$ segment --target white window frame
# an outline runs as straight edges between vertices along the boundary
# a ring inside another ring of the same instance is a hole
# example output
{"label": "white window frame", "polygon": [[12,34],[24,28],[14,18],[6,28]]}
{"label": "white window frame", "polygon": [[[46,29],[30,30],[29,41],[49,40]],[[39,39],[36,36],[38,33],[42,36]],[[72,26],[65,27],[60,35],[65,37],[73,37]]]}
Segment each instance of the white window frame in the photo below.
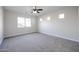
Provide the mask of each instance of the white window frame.
{"label": "white window frame", "polygon": [[22,17],[18,17],[17,20],[17,27],[20,28],[31,27],[32,26],[31,21],[31,19],[29,18]]}
{"label": "white window frame", "polygon": [[28,27],[31,27],[31,19],[30,18],[26,18],[25,21],[26,25],[24,26]]}

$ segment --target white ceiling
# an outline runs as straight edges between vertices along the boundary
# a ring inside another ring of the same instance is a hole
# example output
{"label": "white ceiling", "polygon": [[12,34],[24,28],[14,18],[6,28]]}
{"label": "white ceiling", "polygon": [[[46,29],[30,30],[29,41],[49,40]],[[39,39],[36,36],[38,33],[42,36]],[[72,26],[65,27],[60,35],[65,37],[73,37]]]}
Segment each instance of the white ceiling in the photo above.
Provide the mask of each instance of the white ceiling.
{"label": "white ceiling", "polygon": [[[7,10],[13,11],[21,13],[25,13],[25,12],[31,15],[33,15],[31,12],[32,12],[33,6],[4,6],[3,8]],[[35,16],[39,16],[47,13],[53,11],[57,10],[63,7],[64,6],[37,6],[37,8],[42,8],[44,10],[40,13],[36,14],[34,14]]]}

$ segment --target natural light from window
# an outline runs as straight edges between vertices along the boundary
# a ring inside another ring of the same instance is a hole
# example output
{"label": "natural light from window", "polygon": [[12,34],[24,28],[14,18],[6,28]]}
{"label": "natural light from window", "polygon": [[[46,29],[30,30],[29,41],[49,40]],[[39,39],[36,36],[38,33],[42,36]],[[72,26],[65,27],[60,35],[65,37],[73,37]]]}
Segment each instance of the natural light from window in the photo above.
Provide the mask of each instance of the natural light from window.
{"label": "natural light from window", "polygon": [[25,26],[25,22],[23,17],[18,17],[17,22],[17,27],[20,28],[24,28]]}
{"label": "natural light from window", "polygon": [[17,20],[17,27],[19,28],[30,27],[31,27],[31,19],[30,18],[18,17]]}
{"label": "natural light from window", "polygon": [[64,13],[60,14],[59,15],[59,19],[64,19]]}
{"label": "natural light from window", "polygon": [[26,27],[31,27],[31,19],[30,18],[26,18],[25,21],[26,25],[25,23]]}

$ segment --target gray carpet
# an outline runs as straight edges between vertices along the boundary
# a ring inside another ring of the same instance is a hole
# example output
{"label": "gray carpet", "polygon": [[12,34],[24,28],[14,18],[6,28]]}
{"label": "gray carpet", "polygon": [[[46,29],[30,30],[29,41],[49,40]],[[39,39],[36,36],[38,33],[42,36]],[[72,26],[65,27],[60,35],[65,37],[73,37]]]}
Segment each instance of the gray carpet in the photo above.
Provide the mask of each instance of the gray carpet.
{"label": "gray carpet", "polygon": [[4,52],[2,51],[7,52],[78,52],[79,50],[79,43],[65,39],[60,38],[52,36],[44,35],[46,34],[37,33],[33,33],[31,34],[20,36],[15,37],[6,39],[4,40],[1,46],[1,51]]}

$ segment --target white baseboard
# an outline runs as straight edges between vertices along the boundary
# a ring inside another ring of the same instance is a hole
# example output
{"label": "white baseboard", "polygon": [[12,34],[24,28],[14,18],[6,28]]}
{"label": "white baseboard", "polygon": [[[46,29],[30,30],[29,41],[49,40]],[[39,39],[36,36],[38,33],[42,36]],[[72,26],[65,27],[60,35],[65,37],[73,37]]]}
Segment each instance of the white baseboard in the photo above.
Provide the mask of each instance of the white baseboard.
{"label": "white baseboard", "polygon": [[15,35],[7,36],[3,38],[5,39],[14,37],[21,36],[34,33],[38,33],[36,32],[30,32],[32,33],[27,33]]}
{"label": "white baseboard", "polygon": [[52,35],[47,33],[41,32],[34,32],[30,33],[22,34],[12,36],[4,37],[7,38],[19,36],[30,34],[35,33],[42,33],[48,35],[57,37],[65,39],[70,40],[77,42],[79,42],[79,40],[72,39],[70,38],[57,35]]}
{"label": "white baseboard", "polygon": [[47,33],[41,32],[38,33],[42,33],[48,35],[57,37],[65,39],[70,40],[77,42],[79,42],[79,40],[72,39],[70,38],[57,35],[52,35]]}

